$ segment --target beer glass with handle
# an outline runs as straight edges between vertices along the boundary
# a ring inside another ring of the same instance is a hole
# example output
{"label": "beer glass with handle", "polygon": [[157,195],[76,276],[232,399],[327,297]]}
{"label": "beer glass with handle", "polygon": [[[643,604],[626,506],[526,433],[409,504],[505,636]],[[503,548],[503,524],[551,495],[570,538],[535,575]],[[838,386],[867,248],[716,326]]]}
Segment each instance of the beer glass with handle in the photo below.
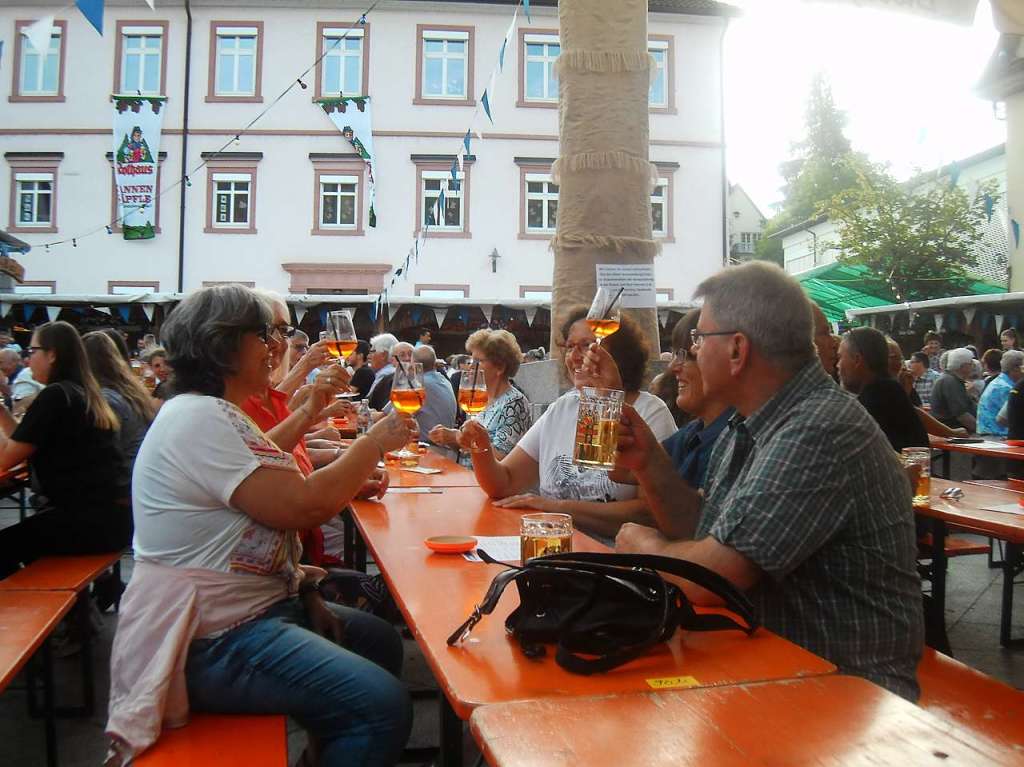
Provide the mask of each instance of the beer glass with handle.
{"label": "beer glass with handle", "polygon": [[[402,413],[415,414],[423,407],[425,399],[425,392],[423,380],[423,367],[421,363],[409,362],[403,362],[396,358],[395,362],[396,367],[393,379],[390,400],[394,408]],[[401,465],[416,466],[419,462],[418,442],[413,441],[397,454]]]}

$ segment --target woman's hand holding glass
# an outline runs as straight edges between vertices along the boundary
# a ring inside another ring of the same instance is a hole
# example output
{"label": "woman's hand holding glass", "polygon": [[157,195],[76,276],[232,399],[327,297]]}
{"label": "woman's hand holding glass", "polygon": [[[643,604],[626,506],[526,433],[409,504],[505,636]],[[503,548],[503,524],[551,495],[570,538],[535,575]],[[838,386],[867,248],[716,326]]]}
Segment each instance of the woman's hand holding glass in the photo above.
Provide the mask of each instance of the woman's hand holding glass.
{"label": "woman's hand holding glass", "polygon": [[439,446],[455,448],[460,447],[458,442],[460,433],[458,430],[445,427],[441,425],[436,425],[429,431],[428,438],[434,444]]}
{"label": "woman's hand holding glass", "polygon": [[365,436],[374,440],[383,452],[388,452],[400,449],[410,441],[418,430],[415,420],[411,414],[403,413],[396,409],[386,416],[377,421]]}
{"label": "woman's hand holding glass", "polygon": [[621,375],[615,361],[606,349],[599,343],[591,344],[584,356],[584,360],[581,370],[581,379],[577,380],[578,385],[617,390],[623,390]]}
{"label": "woman's hand holding glass", "polygon": [[475,453],[489,452],[492,446],[487,430],[479,421],[473,420],[467,420],[458,434],[458,438],[457,443],[460,448]]}

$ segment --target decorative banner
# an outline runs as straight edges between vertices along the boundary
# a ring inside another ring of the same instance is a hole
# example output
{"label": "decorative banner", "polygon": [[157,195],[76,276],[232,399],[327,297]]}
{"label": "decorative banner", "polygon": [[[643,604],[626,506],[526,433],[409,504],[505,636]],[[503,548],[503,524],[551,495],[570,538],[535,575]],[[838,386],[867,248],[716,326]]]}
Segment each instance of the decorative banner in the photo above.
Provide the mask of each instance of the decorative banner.
{"label": "decorative banner", "polygon": [[119,314],[121,318],[124,323],[128,323],[130,319],[130,305],[125,304],[123,305],[119,305],[116,307]]}
{"label": "decorative banner", "polygon": [[1015,219],[1011,219],[1011,227],[1013,235],[1014,241],[1014,247],[1016,251],[1020,246],[1021,234],[1020,223]]}
{"label": "decorative banner", "polygon": [[493,305],[485,304],[481,304],[480,308],[484,315],[486,319],[488,324],[490,324],[492,320],[494,307]]}
{"label": "decorative banner", "polygon": [[996,314],[994,315],[996,331],[997,334],[1001,333],[1003,325],[1004,319],[1004,315],[1000,314]]}
{"label": "decorative banner", "polygon": [[868,315],[866,318],[866,326],[874,328],[875,326],[875,315]]}
{"label": "decorative banner", "polygon": [[152,323],[155,313],[155,305],[153,304],[144,303],[142,306],[144,312],[149,322]]}
{"label": "decorative banner", "polygon": [[401,308],[401,304],[394,305],[388,304],[388,320],[390,324],[394,317]]}
{"label": "decorative banner", "polygon": [[55,306],[47,306],[46,311],[49,321],[52,322],[56,321],[61,311],[61,307]]}
{"label": "decorative banner", "polygon": [[514,12],[513,17],[502,43],[499,53],[499,70],[503,72],[505,54],[508,46],[511,41],[514,34],[517,20],[518,10],[518,5]]}
{"label": "decorative banner", "polygon": [[30,321],[35,312],[37,308],[36,305],[27,303],[22,305],[23,320]]}
{"label": "decorative banner", "polygon": [[301,325],[304,318],[307,313],[307,307],[303,305],[297,305],[294,307],[294,311],[296,319],[296,325]]}
{"label": "decorative banner", "polygon": [[111,308],[106,306],[93,306],[92,308],[93,310],[104,314],[111,317]]}
{"label": "decorative banner", "polygon": [[659,326],[663,328],[667,326],[669,318],[669,309],[658,309],[657,313],[658,317]]}
{"label": "decorative banner", "polygon": [[[85,17],[102,37],[103,32],[103,22],[104,0],[76,0],[76,5]],[[150,5],[152,9],[152,3]]]}
{"label": "decorative banner", "polygon": [[22,29],[22,33],[31,47],[42,56],[48,51],[54,26],[54,15],[50,14],[41,18],[32,24]]}
{"label": "decorative banner", "polygon": [[445,307],[443,308],[433,308],[433,311],[435,318],[436,323],[439,330],[441,329],[444,323],[448,309]]}
{"label": "decorative banner", "polygon": [[898,314],[894,312],[889,313],[890,322],[890,326],[891,330],[895,331],[896,327],[897,320]]}
{"label": "decorative banner", "polygon": [[494,120],[491,112],[487,89],[485,90],[482,96],[481,100],[484,111],[486,115],[490,121],[493,126]]}
{"label": "decorative banner", "polygon": [[0,318],[4,318],[11,312],[12,304],[4,302],[0,302]]}
{"label": "decorative banner", "polygon": [[525,307],[524,310],[526,317],[527,325],[532,327],[533,323],[539,307],[534,306],[532,307]]}
{"label": "decorative banner", "polygon": [[972,324],[977,310],[975,307],[969,307],[962,310],[966,321],[966,325],[969,326]]}
{"label": "decorative banner", "polygon": [[118,216],[122,224],[124,240],[151,239],[155,237],[156,202],[159,193],[156,188],[157,162],[161,140],[163,97],[142,97],[126,95],[115,95],[115,107],[113,133],[114,170],[118,196]]}
{"label": "decorative banner", "polygon": [[365,161],[369,184],[369,203],[368,222],[370,227],[376,227],[375,196],[374,150],[372,132],[372,109],[370,96],[358,96],[352,97],[342,96],[337,98],[325,98],[317,100],[332,121],[353,148],[358,156]]}
{"label": "decorative banner", "polygon": [[941,313],[936,313],[933,318],[936,332],[941,333],[943,329],[944,321],[945,319]]}

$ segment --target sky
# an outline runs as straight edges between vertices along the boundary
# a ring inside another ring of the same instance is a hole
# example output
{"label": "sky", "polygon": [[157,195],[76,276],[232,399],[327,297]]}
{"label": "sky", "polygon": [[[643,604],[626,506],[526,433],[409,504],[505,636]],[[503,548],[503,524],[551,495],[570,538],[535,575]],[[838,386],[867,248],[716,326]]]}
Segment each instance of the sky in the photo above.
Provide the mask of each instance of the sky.
{"label": "sky", "polygon": [[744,16],[731,21],[725,40],[725,84],[727,163],[730,182],[741,184],[767,217],[772,216],[771,204],[781,200],[778,164],[789,157],[790,143],[802,138],[805,103],[812,75],[819,70],[829,78],[837,106],[847,114],[846,134],[855,150],[866,153],[872,161],[887,163],[896,178],[907,178],[917,169],[927,169],[960,159],[1005,141],[1005,123],[995,118],[991,104],[971,92],[998,40],[987,1],[980,2],[973,28],[937,22],[910,15],[800,0],[727,0],[743,8]]}

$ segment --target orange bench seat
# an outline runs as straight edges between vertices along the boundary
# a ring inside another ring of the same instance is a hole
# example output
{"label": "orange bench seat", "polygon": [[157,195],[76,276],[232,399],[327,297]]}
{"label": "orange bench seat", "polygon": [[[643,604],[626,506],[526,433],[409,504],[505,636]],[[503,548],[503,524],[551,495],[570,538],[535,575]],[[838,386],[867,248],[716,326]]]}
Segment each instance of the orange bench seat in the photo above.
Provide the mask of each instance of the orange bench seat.
{"label": "orange bench seat", "polygon": [[244,715],[194,714],[186,726],[178,729],[165,729],[157,742],[133,761],[134,767],[287,767],[287,742],[286,717],[282,715]]}

